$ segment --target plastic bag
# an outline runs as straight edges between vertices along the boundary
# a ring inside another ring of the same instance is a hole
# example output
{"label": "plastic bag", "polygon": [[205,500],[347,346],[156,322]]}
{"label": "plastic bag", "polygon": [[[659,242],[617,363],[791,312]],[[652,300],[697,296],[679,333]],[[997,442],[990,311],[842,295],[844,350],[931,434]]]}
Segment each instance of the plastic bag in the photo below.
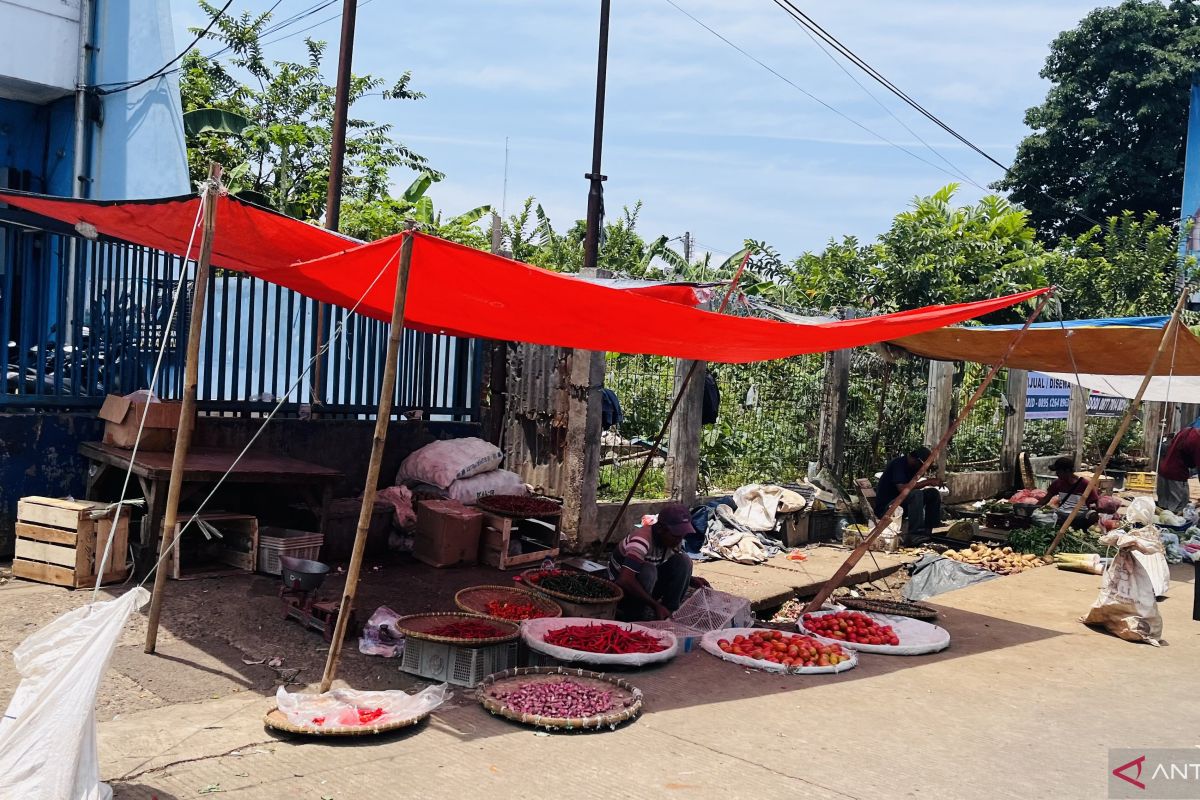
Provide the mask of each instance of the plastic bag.
{"label": "plastic bag", "polygon": [[397,484],[408,481],[414,481],[428,483],[444,489],[456,480],[492,471],[500,465],[504,455],[498,447],[477,437],[435,441],[411,454],[401,464],[396,479]]}
{"label": "plastic bag", "polygon": [[0,797],[24,800],[110,800],[113,791],[99,780],[95,707],[97,689],[118,640],[131,613],[149,600],[151,594],[139,586],[114,600],[94,603],[64,614],[23,641],[13,652],[14,663],[22,679],[0,724]]}
{"label": "plastic bag", "polygon": [[415,527],[416,521],[416,514],[413,506],[411,490],[405,486],[392,486],[380,490],[377,494],[377,503],[382,503],[391,506],[393,510],[393,521],[396,527],[404,529]]}
{"label": "plastic bag", "polygon": [[[292,724],[308,727],[357,727],[386,725],[427,715],[447,700],[452,694],[447,683],[428,687],[413,696],[401,690],[375,691],[362,691],[350,689],[334,689],[324,694],[288,693],[283,685],[278,688],[276,698],[278,708]],[[371,717],[365,723],[359,711],[367,712]],[[377,717],[373,714],[377,711],[383,711]]]}
{"label": "plastic bag", "polygon": [[1103,576],[1099,596],[1089,611],[1081,620],[1085,624],[1101,626],[1118,637],[1129,641],[1144,642],[1157,646],[1162,633],[1162,619],[1158,609],[1153,581],[1136,554],[1161,555],[1161,543],[1125,532],[1116,531],[1100,537],[1099,543],[1119,549]]}
{"label": "plastic bag", "polygon": [[1145,496],[1141,496],[1134,499],[1126,511],[1125,518],[1128,522],[1137,525],[1149,526],[1156,524],[1156,509],[1154,501],[1150,498]]}
{"label": "plastic bag", "polygon": [[[670,660],[678,654],[680,649],[678,639],[672,631],[647,627],[633,623],[611,622],[589,618],[542,618],[526,620],[521,623],[521,637],[530,649],[564,662],[583,662],[600,665],[615,666],[638,666]],[[619,624],[628,630],[639,631],[652,635],[667,645],[666,649],[653,653],[610,654],[590,653],[550,644],[543,640],[548,632],[567,626],[597,624]]]}
{"label": "plastic bag", "polygon": [[404,635],[395,633],[395,624],[399,617],[397,613],[385,606],[380,606],[372,615],[364,627],[359,642],[359,651],[364,654],[393,658],[402,655],[405,643]]}

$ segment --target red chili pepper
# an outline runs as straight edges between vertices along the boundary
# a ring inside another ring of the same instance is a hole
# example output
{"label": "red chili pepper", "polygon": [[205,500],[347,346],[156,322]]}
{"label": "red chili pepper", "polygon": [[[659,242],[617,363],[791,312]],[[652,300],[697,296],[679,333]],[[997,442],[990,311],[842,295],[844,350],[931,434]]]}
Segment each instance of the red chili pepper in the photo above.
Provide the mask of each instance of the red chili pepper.
{"label": "red chili pepper", "polygon": [[383,708],[377,708],[372,710],[358,709],[358,718],[360,724],[368,724],[380,718],[384,713]]}
{"label": "red chili pepper", "polygon": [[518,621],[539,618],[547,616],[546,611],[534,602],[514,602],[498,600],[491,600],[486,607],[489,615],[508,620]]}
{"label": "red chili pepper", "polygon": [[464,620],[457,622],[446,624],[432,628],[426,631],[430,635],[461,639],[485,639],[505,636],[507,632],[487,623],[471,620]]}
{"label": "red chili pepper", "polygon": [[325,717],[321,716],[322,717],[316,717],[312,719],[312,724],[319,726],[323,725],[325,721]]}
{"label": "red chili pepper", "polygon": [[615,624],[604,623],[573,626],[566,626],[547,632],[543,638],[547,643],[585,652],[608,654],[654,653],[663,651],[668,647],[658,638],[640,631],[635,631]]}

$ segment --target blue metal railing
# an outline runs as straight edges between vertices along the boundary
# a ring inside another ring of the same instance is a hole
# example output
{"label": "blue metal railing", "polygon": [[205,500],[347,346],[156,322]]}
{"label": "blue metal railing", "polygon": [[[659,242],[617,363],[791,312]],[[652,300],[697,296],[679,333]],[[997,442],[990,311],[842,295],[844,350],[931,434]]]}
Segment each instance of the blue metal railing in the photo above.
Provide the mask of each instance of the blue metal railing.
{"label": "blue metal railing", "polygon": [[[180,397],[192,286],[186,283],[173,325],[167,323],[183,260],[163,252],[115,241],[85,239],[68,230],[43,227],[8,211],[18,220],[0,219],[0,341],[8,343],[7,379],[0,386],[0,411],[95,409],[109,393],[125,394],[149,386],[161,342],[166,339],[164,362],[155,391],[166,399]],[[321,394],[326,417],[370,417],[375,412],[386,353],[386,324],[324,305],[326,339],[340,329],[324,359],[319,393],[309,364],[316,350],[316,301],[259,279],[218,270],[210,284],[202,336],[198,394],[200,410],[217,413],[262,413],[287,396],[282,413],[294,416]],[[395,399],[396,411],[420,410],[429,418],[478,420],[482,346],[475,340],[405,331]]]}

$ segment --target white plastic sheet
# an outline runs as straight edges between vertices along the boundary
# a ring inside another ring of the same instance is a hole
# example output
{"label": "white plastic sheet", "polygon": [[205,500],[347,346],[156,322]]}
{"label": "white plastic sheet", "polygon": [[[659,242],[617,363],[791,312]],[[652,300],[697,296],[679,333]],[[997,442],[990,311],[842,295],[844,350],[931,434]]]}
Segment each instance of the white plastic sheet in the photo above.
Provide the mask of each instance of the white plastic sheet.
{"label": "white plastic sheet", "polygon": [[292,724],[309,727],[360,726],[358,710],[382,709],[384,713],[369,724],[376,726],[409,720],[426,715],[446,701],[453,694],[446,683],[428,687],[413,696],[401,690],[373,691],[362,691],[350,689],[334,689],[323,694],[288,693],[282,685],[278,688],[276,698],[278,708]]}
{"label": "white plastic sheet", "polygon": [[[890,655],[921,655],[942,651],[950,646],[950,633],[939,626],[909,617],[871,612],[855,611],[869,617],[879,624],[891,626],[901,644],[895,646],[863,644],[833,639],[811,632],[804,627],[803,618],[798,622],[798,628],[801,632],[811,636],[826,644],[837,643],[850,650]],[[837,610],[814,612],[814,617],[837,613]]]}
{"label": "white plastic sheet", "polygon": [[[521,623],[521,637],[530,649],[564,662],[581,662],[609,666],[629,666],[633,667],[670,660],[678,654],[680,648],[678,639],[672,631],[647,627],[634,623],[614,622],[589,618],[558,617],[526,620]],[[545,634],[563,627],[590,624],[616,624],[633,631],[639,631],[655,637],[668,646],[664,650],[654,653],[612,654],[590,653],[550,644],[544,641]]]}
{"label": "white plastic sheet", "polygon": [[707,632],[701,639],[701,647],[708,652],[722,659],[750,668],[773,672],[791,674],[816,674],[839,673],[854,668],[858,663],[857,654],[849,648],[843,648],[850,658],[836,665],[824,667],[791,667],[764,660],[748,658],[722,651],[717,643],[722,639],[732,640],[737,635],[748,636],[763,629],[756,628],[729,628]]}
{"label": "white plastic sheet", "polygon": [[121,633],[131,613],[149,601],[150,593],[140,586],[113,600],[94,603],[64,614],[23,641],[12,654],[21,681],[0,724],[0,797],[24,800],[110,800],[113,791],[99,780],[95,707],[97,689]]}

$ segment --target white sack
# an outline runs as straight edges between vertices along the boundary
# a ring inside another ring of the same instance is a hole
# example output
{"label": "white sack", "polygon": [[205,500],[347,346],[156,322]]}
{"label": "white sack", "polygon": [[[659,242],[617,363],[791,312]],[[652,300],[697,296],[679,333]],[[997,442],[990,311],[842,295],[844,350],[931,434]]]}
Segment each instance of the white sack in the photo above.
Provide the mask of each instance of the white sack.
{"label": "white sack", "polygon": [[498,447],[477,437],[435,441],[411,454],[402,462],[396,477],[397,484],[409,481],[428,483],[444,489],[456,480],[492,471],[500,465],[503,455]]}
{"label": "white sack", "polygon": [[495,495],[515,495],[522,496],[527,494],[527,487],[522,478],[513,472],[501,469],[497,469],[492,471],[471,477],[456,480],[444,489],[444,493],[447,497],[467,505],[474,505],[480,498]]}
{"label": "white sack", "polygon": [[1126,640],[1158,645],[1162,632],[1162,619],[1158,609],[1152,578],[1133,553],[1138,552],[1146,555],[1161,554],[1161,544],[1126,532],[1115,531],[1101,537],[1099,543],[1119,549],[1103,576],[1099,596],[1085,617],[1080,620],[1086,624],[1102,626],[1115,635]]}
{"label": "white sack", "polygon": [[802,495],[779,486],[771,485],[750,484],[736,489],[733,496],[736,509],[734,516],[735,520],[744,527],[753,531],[770,531],[775,529],[777,522],[776,517],[778,513],[785,513],[802,510],[806,504]]}
{"label": "white sack", "polygon": [[0,724],[0,797],[24,800],[110,800],[113,791],[99,780],[95,707],[97,688],[130,614],[149,600],[151,594],[140,586],[113,600],[94,603],[64,614],[24,640],[12,654],[21,681]]}

